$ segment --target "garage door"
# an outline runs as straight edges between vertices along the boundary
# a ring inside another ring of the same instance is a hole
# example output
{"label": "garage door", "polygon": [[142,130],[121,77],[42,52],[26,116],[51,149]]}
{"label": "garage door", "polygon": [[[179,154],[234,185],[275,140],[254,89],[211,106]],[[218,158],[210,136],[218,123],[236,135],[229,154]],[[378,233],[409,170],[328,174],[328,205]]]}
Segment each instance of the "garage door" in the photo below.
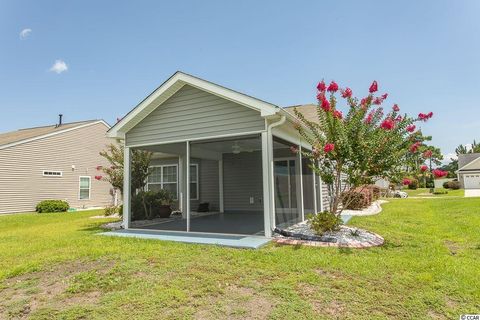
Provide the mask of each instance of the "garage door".
{"label": "garage door", "polygon": [[469,174],[464,176],[464,181],[465,189],[480,189],[480,174]]}

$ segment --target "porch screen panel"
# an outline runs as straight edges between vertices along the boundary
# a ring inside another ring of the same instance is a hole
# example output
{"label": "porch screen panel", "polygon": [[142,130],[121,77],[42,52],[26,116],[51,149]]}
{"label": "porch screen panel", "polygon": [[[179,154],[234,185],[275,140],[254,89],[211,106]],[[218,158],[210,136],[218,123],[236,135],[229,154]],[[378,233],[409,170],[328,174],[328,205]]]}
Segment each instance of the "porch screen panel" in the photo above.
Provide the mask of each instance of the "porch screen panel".
{"label": "porch screen panel", "polygon": [[300,165],[298,157],[295,151],[298,150],[298,146],[274,137],[273,149],[274,163],[274,191],[275,213],[275,224],[277,228],[284,229],[297,223],[302,220],[300,204],[301,204],[300,172]]}

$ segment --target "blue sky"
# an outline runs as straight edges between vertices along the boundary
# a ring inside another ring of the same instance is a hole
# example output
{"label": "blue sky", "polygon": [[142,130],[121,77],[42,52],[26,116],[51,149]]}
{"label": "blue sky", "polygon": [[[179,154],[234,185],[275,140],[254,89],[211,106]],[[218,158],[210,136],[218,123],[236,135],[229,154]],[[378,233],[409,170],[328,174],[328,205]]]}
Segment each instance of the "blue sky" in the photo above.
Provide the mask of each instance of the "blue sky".
{"label": "blue sky", "polygon": [[[441,147],[444,154],[453,152],[456,145],[480,138],[480,109],[477,96],[480,91],[480,21],[477,17],[480,10],[480,1],[185,1],[76,1],[0,1],[0,111],[0,132],[21,128],[55,123],[58,113],[63,113],[66,121],[102,118],[111,123],[126,113],[175,71],[181,70],[282,106],[315,102],[315,83],[320,79],[335,80],[342,86],[349,85],[358,96],[365,95],[372,80],[379,81],[381,91],[390,93],[386,107],[398,102],[403,111],[413,114],[429,111],[436,113],[433,120],[423,126],[424,132],[434,136],[433,144]],[[63,61],[68,69],[62,72],[62,64],[57,64],[57,72],[50,70],[57,60]]]}

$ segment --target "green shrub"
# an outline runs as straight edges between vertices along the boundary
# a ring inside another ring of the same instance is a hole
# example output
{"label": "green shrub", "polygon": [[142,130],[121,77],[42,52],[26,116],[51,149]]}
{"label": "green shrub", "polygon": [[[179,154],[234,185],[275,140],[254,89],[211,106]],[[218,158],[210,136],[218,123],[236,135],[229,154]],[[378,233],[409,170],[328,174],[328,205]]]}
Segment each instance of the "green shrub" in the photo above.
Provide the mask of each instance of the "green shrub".
{"label": "green shrub", "polygon": [[69,205],[68,202],[61,200],[44,200],[37,204],[36,208],[36,212],[40,213],[61,212],[65,212],[69,209]]}
{"label": "green shrub", "polygon": [[159,208],[160,206],[169,205],[173,205],[173,198],[170,192],[166,190],[162,189],[157,191],[142,191],[133,196],[131,201],[132,211],[132,220],[138,220],[153,219],[158,216]]}
{"label": "green shrub", "polygon": [[104,208],[104,215],[106,216],[110,216],[116,214],[118,211],[119,207],[114,205],[110,205],[112,206],[108,206]]}
{"label": "green shrub", "polygon": [[449,181],[448,184],[448,188],[453,190],[457,190],[460,189],[460,182],[458,181]]}
{"label": "green shrub", "polygon": [[418,188],[418,180],[413,178],[409,180],[411,180],[411,182],[408,186],[408,189],[415,190]]}
{"label": "green shrub", "polygon": [[367,207],[371,204],[372,200],[372,194],[368,188],[355,188],[357,189],[352,189],[341,194],[341,198],[342,204],[344,209],[353,210],[359,210]]}
{"label": "green shrub", "polygon": [[450,181],[445,181],[442,185],[444,189],[449,189],[449,185]]}
{"label": "green shrub", "polygon": [[317,235],[322,235],[328,231],[335,231],[339,230],[342,220],[340,216],[327,211],[323,211],[325,212],[320,212],[315,215],[309,215],[307,218],[311,228]]}
{"label": "green shrub", "polygon": [[426,184],[426,188],[430,188],[429,189],[436,187],[434,185],[434,182],[432,181],[428,181]]}

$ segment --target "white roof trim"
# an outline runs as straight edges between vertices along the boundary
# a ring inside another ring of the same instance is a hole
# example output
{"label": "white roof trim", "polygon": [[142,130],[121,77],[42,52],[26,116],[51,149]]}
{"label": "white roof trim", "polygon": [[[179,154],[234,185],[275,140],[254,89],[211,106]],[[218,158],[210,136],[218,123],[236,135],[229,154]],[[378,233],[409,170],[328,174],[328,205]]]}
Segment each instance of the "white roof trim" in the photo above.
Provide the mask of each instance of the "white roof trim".
{"label": "white roof trim", "polygon": [[[475,162],[480,161],[480,156],[478,157],[466,164],[461,168],[460,168],[456,171],[460,171],[462,170],[468,166],[469,166]],[[474,170],[478,170],[476,169],[471,169]],[[479,168],[480,170],[480,167]]]}
{"label": "white roof trim", "polygon": [[260,112],[262,117],[273,115],[282,110],[280,107],[244,94],[235,91],[210,82],[181,72],[176,72],[159,87],[140,103],[123,118],[109,130],[108,137],[124,138],[124,134],[145,118],[149,114],[186,84],[215,95],[242,105]]}
{"label": "white roof trim", "polygon": [[99,121],[96,121],[81,125],[70,128],[63,130],[46,134],[14,142],[0,146],[0,150],[12,147],[18,145],[38,140],[65,133],[71,131],[79,129],[93,125],[100,123],[104,124],[107,128],[111,128],[109,124],[102,120],[97,120]]}

